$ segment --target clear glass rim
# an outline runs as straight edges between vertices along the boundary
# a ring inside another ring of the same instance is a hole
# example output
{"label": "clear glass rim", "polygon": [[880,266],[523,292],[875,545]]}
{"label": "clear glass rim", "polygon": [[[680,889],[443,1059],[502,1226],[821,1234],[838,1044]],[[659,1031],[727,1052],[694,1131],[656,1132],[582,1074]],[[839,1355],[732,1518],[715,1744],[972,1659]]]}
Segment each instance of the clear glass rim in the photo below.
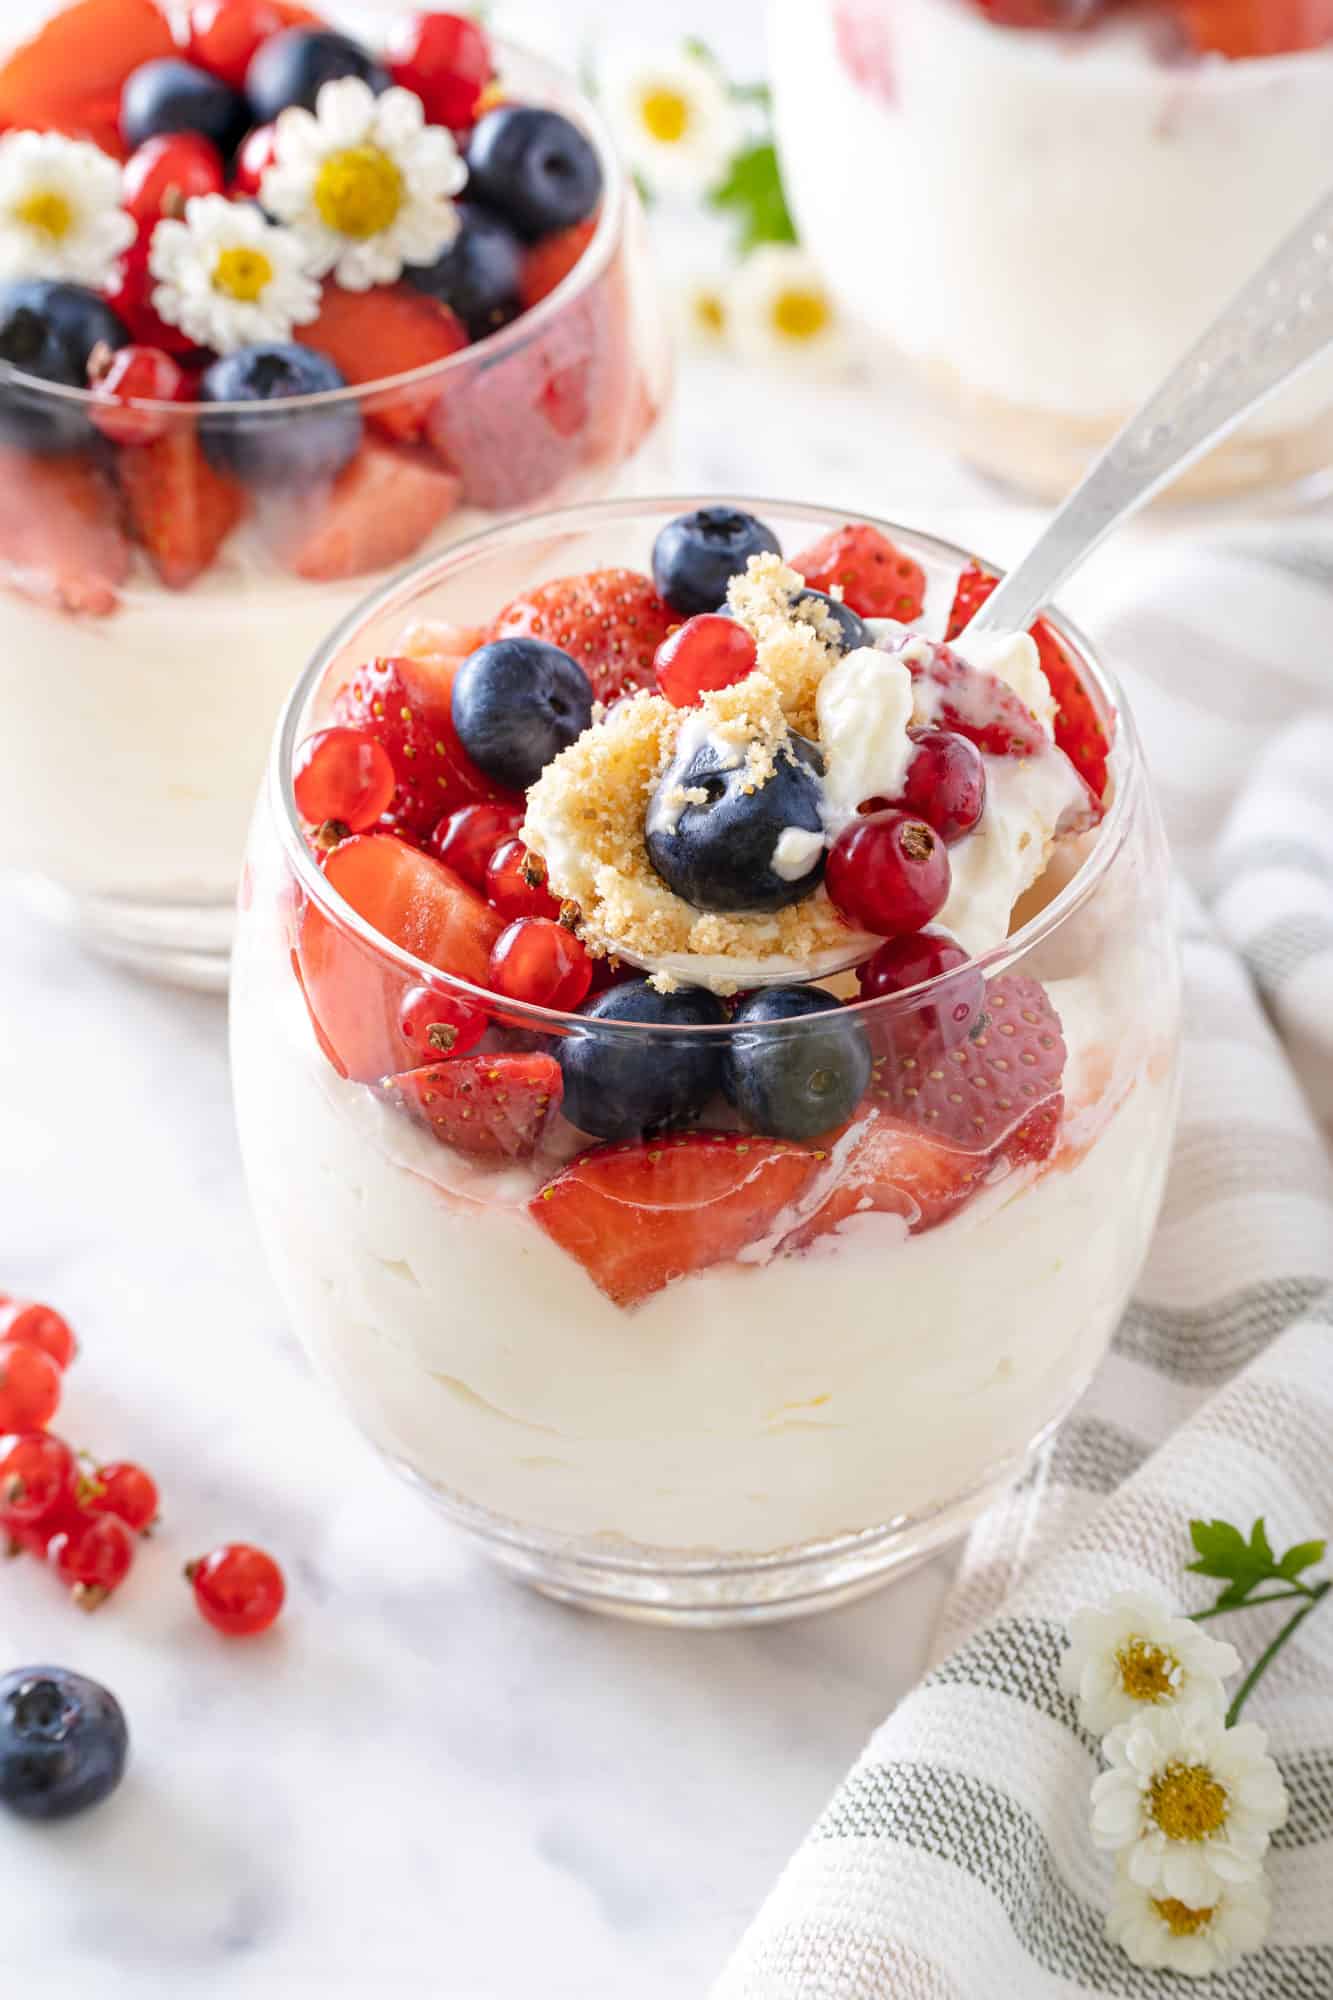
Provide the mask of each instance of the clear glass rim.
{"label": "clear glass rim", "polygon": [[[544,1032],[608,1035],[628,1040],[727,1037],[738,1032],[731,1021],[704,1025],[651,1024],[598,1019],[515,1001],[441,970],[398,946],[367,922],[330,884],[308,849],[293,792],[294,755],[308,704],[335,659],[362,628],[393,602],[432,578],[441,580],[492,550],[639,518],[685,512],[703,505],[723,505],[765,515],[793,515],[827,530],[852,522],[869,523],[909,548],[960,567],[974,561],[999,574],[1002,567],[950,540],[854,508],[842,509],[767,496],[686,493],[594,501],[532,514],[478,532],[403,571],[355,607],[331,632],[297,679],[277,723],[264,787],[283,850],[304,895],[359,944],[418,983],[477,1000],[504,1017],[505,1024]],[[1076,652],[1103,714],[1116,718],[1111,763],[1115,789],[1092,851],[1050,903],[1000,945],[956,969],[894,994],[845,1003],[839,1015],[867,1021],[914,1013],[927,1001],[972,974],[993,978],[1065,925],[1096,891],[1136,821],[1146,781],[1140,740],[1121,686],[1078,627],[1060,612],[1042,614]],[[820,1030],[821,1016],[746,1026],[767,1039],[795,1039]]]}
{"label": "clear glass rim", "polygon": [[[543,87],[572,89],[579,123],[596,150],[603,175],[603,193],[595,232],[575,266],[551,293],[507,325],[439,361],[370,382],[269,402],[170,402],[138,398],[125,399],[125,408],[175,418],[244,419],[247,426],[285,420],[305,412],[330,410],[464,374],[469,367],[489,367],[536,336],[604,274],[621,239],[628,196],[626,177],[602,114],[567,72],[517,44],[492,36],[492,43],[503,59],[517,57],[534,68]],[[0,360],[0,389],[19,389],[31,401],[83,410],[97,402],[90,389],[47,382]]]}

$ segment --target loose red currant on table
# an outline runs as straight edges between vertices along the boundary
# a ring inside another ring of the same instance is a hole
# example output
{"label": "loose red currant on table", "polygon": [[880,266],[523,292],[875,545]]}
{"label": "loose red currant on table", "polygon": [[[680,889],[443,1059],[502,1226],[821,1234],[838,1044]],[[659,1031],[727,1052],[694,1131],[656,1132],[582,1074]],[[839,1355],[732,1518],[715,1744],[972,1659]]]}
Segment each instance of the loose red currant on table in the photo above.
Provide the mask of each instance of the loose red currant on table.
{"label": "loose red currant on table", "polygon": [[481,1038],[487,1026],[488,1014],[484,1008],[457,996],[440,993],[428,986],[410,989],[402,1002],[399,1019],[400,1032],[419,1062],[423,1064],[467,1053]]}
{"label": "loose red currant on table", "polygon": [[825,878],[828,894],[841,915],[855,927],[889,937],[918,930],[936,916],[948,898],[951,874],[944,842],[926,822],[905,812],[891,808],[854,821],[841,832],[828,853]]}
{"label": "loose red currant on table", "polygon": [[13,1531],[32,1527],[73,1496],[77,1477],[77,1463],[71,1449],[59,1439],[45,1432],[32,1432],[0,1439],[0,1525]]}
{"label": "loose red currant on table", "polygon": [[130,157],[123,170],[123,206],[141,227],[151,228],[163,216],[179,219],[189,198],[224,192],[225,176],[221,154],[209,140],[194,132],[163,133],[144,142]]}
{"label": "loose red currant on table", "polygon": [[63,1372],[77,1355],[77,1340],[63,1315],[47,1305],[5,1297],[0,1303],[0,1341],[10,1341],[39,1348],[50,1356]]}
{"label": "loose red currant on table", "polygon": [[984,812],[986,789],[985,765],[980,750],[968,739],[952,731],[924,727],[908,732],[917,746],[910,763],[899,804],[928,823],[949,846],[974,829]]}
{"label": "loose red currant on table", "polygon": [[462,129],[474,123],[480,96],[494,69],[489,39],[474,20],[447,12],[427,12],[402,17],[390,35],[387,52],[392,80],[422,99],[428,123]]}
{"label": "loose red currant on table", "polygon": [[264,176],[276,157],[276,126],[271,123],[254,128],[248,135],[237,152],[233,169],[231,192],[237,196],[258,197]]}
{"label": "loose red currant on table", "polygon": [[429,850],[442,862],[451,867],[471,886],[481,891],[485,890],[488,865],[497,848],[517,833],[525,815],[523,807],[484,802],[462,807],[441,820],[430,836]]}
{"label": "loose red currant on table", "polygon": [[93,376],[90,368],[93,401],[89,413],[92,423],[105,437],[122,446],[145,445],[165,436],[173,421],[169,411],[131,406],[143,403],[167,404],[184,400],[189,395],[188,379],[176,360],[158,348],[131,345],[105,356],[105,365]]}
{"label": "loose red currant on table", "polygon": [[347,727],[335,727],[320,731],[305,740],[296,752],[293,791],[298,810],[308,823],[319,826],[332,821],[350,832],[363,832],[374,826],[390,805],[396,784],[392,762],[382,745],[368,733]]}
{"label": "loose red currant on table", "polygon": [[91,1515],[55,1536],[48,1545],[47,1558],[63,1580],[71,1586],[75,1602],[84,1610],[95,1610],[122,1583],[134,1560],[133,1536],[126,1524],[114,1515],[105,1514]]}
{"label": "loose red currant on table", "polygon": [[114,1462],[97,1468],[93,1476],[93,1489],[84,1503],[88,1512],[113,1516],[137,1534],[147,1534],[158,1518],[159,1496],[156,1482],[143,1468],[132,1462]]}
{"label": "loose red currant on table", "polygon": [[194,1587],[195,1601],[204,1619],[229,1636],[252,1636],[270,1627],[281,1611],[286,1592],[282,1573],[275,1561],[263,1551],[246,1544],[225,1545],[186,1566],[185,1574]]}
{"label": "loose red currant on table", "polygon": [[757,643],[748,629],[733,618],[719,614],[699,614],[673,630],[655,651],[654,667],[660,691],[675,708],[695,706],[705,692],[731,686],[753,672],[757,658]]}
{"label": "loose red currant on table", "polygon": [[506,997],[533,1005],[568,1011],[574,1009],[587,997],[592,981],[592,961],[582,942],[560,924],[545,918],[524,918],[510,924],[497,940],[491,952],[489,977],[492,988]]}
{"label": "loose red currant on table", "polygon": [[546,886],[546,866],[540,857],[531,854],[520,838],[512,837],[501,844],[494,852],[487,868],[485,886],[488,900],[501,915],[511,920],[524,917],[559,919],[561,904]]}
{"label": "loose red currant on table", "polygon": [[62,1372],[56,1361],[41,1348],[10,1340],[0,1344],[0,1432],[25,1432],[45,1429],[59,1406],[62,1386]]}
{"label": "loose red currant on table", "polygon": [[318,17],[304,8],[271,0],[195,0],[188,13],[188,38],[186,50],[189,61],[239,90],[243,87],[249,63],[261,43],[290,25],[318,25]]}

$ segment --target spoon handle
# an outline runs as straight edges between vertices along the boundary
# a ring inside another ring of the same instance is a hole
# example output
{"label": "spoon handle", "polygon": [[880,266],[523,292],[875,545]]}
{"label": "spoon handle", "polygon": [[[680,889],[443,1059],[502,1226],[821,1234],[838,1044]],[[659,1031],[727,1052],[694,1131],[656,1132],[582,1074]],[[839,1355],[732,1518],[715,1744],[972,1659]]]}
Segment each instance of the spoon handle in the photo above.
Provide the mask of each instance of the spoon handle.
{"label": "spoon handle", "polygon": [[1290,378],[1316,359],[1333,341],[1333,198],[1330,194],[1313,209],[1195,343],[1142,408],[1123,427],[1061,506],[1027,556],[1007,574],[969,624],[966,636],[1024,629],[1079,564],[1115,529]]}

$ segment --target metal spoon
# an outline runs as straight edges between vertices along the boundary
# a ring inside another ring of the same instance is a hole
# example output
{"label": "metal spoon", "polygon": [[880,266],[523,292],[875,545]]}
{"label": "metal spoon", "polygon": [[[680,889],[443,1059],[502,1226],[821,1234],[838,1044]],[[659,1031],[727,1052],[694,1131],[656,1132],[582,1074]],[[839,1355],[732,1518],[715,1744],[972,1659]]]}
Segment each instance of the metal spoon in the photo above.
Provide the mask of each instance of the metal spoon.
{"label": "metal spoon", "polygon": [[1057,511],[1024,560],[1010,570],[975,615],[957,643],[988,632],[1021,632],[1103,540],[1270,396],[1333,345],[1333,198],[1330,194],[1315,207],[1236,296],[1117,435]]}

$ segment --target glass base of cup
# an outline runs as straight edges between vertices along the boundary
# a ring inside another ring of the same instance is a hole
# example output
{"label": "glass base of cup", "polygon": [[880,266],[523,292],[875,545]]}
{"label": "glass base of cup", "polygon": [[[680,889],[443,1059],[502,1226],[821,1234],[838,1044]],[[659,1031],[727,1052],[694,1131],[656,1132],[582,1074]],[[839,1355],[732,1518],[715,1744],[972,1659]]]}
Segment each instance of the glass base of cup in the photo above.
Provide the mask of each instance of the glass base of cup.
{"label": "glass base of cup", "polygon": [[43,917],[74,934],[82,945],[97,956],[155,980],[207,992],[221,993],[226,990],[235,917],[234,901],[143,899],[74,892],[40,878],[31,878],[23,884],[28,898]]}
{"label": "glass base of cup", "polygon": [[687,1554],[604,1542],[596,1547],[521,1529],[434,1487],[404,1462],[389,1459],[391,1466],[454,1522],[485,1544],[487,1554],[498,1566],[545,1596],[588,1610],[637,1622],[676,1627],[711,1628],[768,1623],[814,1614],[856,1601],[899,1578],[955,1540],[1012,1487],[1055,1427],[1054,1422],[1022,1453],[993,1468],[975,1488],[936,1509],[857,1533],[762,1555]]}

